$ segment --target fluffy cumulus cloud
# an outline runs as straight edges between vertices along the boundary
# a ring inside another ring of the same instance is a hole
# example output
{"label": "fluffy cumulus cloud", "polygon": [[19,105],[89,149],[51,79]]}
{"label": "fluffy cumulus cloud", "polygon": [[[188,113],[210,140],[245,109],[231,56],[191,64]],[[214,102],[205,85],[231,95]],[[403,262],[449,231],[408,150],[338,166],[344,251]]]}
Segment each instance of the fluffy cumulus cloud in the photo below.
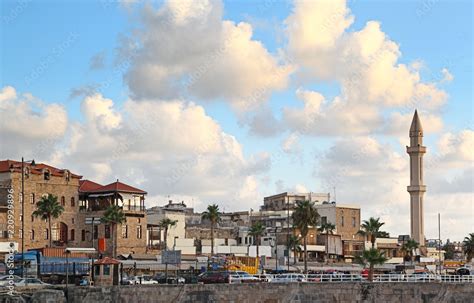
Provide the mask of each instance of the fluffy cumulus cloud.
{"label": "fluffy cumulus cloud", "polygon": [[281,89],[286,86],[291,67],[280,63],[278,58],[268,52],[263,43],[252,39],[252,26],[246,22],[237,23],[223,19],[223,9],[221,1],[168,1],[157,9],[149,5],[145,6],[142,13],[143,28],[137,32],[139,46],[133,49],[131,57],[131,68],[124,77],[136,99],[166,99],[182,97],[188,94],[204,99],[223,99],[229,101],[238,111],[247,111],[260,106],[274,89]]}
{"label": "fluffy cumulus cloud", "polygon": [[[99,182],[110,182],[118,178],[148,190],[151,196],[160,196],[195,197],[196,201],[217,202],[228,205],[228,209],[237,209],[259,205],[258,183],[255,175],[268,171],[270,163],[267,153],[257,154],[247,158],[243,155],[242,147],[234,137],[222,131],[218,123],[206,114],[204,108],[193,103],[178,100],[162,102],[156,100],[126,101],[122,108],[117,108],[113,101],[97,94],[84,98],[81,105],[81,110],[84,118],[82,123],[74,123],[71,127],[71,134],[68,145],[58,160],[60,165],[69,167]],[[165,201],[150,201],[150,204],[162,203]]]}
{"label": "fluffy cumulus cloud", "polygon": [[[401,52],[398,44],[382,31],[381,24],[376,21],[368,21],[361,30],[352,30],[351,25],[354,19],[345,1],[335,1],[321,0],[317,1],[296,1],[293,13],[286,19],[288,42],[286,50],[291,61],[297,68],[296,73],[304,83],[326,80],[334,81],[340,85],[341,94],[328,101],[318,92],[299,89],[296,96],[305,103],[303,109],[289,108],[284,110],[284,116],[291,128],[313,135],[350,133],[357,135],[387,130],[393,132],[382,120],[384,111],[388,110],[403,111],[417,107],[435,114],[447,99],[447,94],[439,88],[439,83],[452,81],[452,76],[446,68],[442,70],[443,80],[437,83],[425,82],[420,78],[420,64],[405,64],[400,62]],[[435,125],[440,125],[439,120]]]}
{"label": "fluffy cumulus cloud", "polygon": [[[395,151],[390,145],[382,144],[372,137],[356,137],[349,139],[342,139],[335,142],[333,146],[323,157],[315,168],[314,175],[323,181],[323,190],[330,191],[334,185],[337,189],[338,203],[355,204],[362,208],[362,217],[366,218],[370,216],[380,217],[386,224],[385,229],[393,235],[410,234],[409,201],[409,193],[405,190],[409,182],[409,158],[407,154],[401,154]],[[448,182],[445,177],[449,169],[430,165],[430,159],[425,159],[425,182],[428,188],[425,198],[425,235],[428,239],[437,237],[437,213],[441,212],[443,221],[443,238],[462,239],[469,230],[461,226],[464,222],[472,227],[472,207],[473,203],[472,186],[472,163],[464,162],[469,169],[471,185],[464,183],[464,190],[455,190],[455,194],[448,191],[446,185],[443,191],[438,190],[442,182]],[[437,181],[437,176],[445,176]],[[457,177],[463,178],[462,174]],[[467,188],[469,192],[464,192]]]}
{"label": "fluffy cumulus cloud", "polygon": [[58,141],[61,140],[66,131],[68,123],[67,113],[62,105],[51,103],[46,103],[35,97],[29,93],[18,93],[14,87],[6,86],[0,92],[0,140],[1,144],[0,151],[3,158],[18,158],[19,153],[26,157],[44,157],[52,154]]}

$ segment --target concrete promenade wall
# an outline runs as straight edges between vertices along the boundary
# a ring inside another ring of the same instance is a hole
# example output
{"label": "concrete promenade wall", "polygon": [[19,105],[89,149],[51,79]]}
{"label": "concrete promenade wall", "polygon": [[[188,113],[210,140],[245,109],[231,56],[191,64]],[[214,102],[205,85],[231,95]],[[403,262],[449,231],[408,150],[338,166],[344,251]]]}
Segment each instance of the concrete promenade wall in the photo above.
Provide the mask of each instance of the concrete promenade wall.
{"label": "concrete promenade wall", "polygon": [[195,303],[202,302],[269,303],[292,302],[304,303],[309,302],[400,302],[408,303],[415,302],[474,302],[474,284],[470,283],[462,284],[432,283],[315,283],[263,284],[258,283],[233,285],[222,284],[210,285],[157,285],[126,286],[102,288],[98,287],[92,288],[75,287],[69,289],[68,302],[73,303],[111,302],[138,303],[164,302]]}

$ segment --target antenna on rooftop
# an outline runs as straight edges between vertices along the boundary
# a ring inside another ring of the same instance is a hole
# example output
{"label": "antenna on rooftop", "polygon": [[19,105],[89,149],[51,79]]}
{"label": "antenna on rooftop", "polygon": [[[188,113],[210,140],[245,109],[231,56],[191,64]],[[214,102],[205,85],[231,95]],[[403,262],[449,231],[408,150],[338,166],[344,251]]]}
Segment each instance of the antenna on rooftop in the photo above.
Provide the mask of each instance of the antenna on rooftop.
{"label": "antenna on rooftop", "polygon": [[334,191],[334,202],[336,202],[337,204],[336,195],[336,187],[335,186],[333,187]]}

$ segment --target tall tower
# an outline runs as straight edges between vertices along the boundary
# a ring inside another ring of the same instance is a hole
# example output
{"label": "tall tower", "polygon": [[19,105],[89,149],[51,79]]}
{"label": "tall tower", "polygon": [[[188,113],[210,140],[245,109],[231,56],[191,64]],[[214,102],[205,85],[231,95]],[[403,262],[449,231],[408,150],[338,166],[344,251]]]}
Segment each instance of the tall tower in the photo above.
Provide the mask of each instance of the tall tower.
{"label": "tall tower", "polygon": [[406,188],[410,194],[411,235],[411,238],[418,242],[423,247],[425,243],[424,232],[424,219],[423,196],[426,191],[426,187],[423,181],[423,156],[426,152],[426,147],[422,146],[423,136],[423,129],[416,109],[415,111],[409,132],[410,142],[410,146],[407,146],[407,152],[410,157],[410,185]]}

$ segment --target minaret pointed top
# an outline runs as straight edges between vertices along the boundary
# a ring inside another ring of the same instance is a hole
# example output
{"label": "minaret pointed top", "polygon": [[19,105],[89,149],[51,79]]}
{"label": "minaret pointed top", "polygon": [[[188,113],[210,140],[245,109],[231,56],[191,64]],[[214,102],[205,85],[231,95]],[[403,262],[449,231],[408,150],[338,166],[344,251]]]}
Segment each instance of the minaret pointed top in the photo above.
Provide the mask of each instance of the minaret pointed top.
{"label": "minaret pointed top", "polygon": [[418,136],[421,132],[421,134],[423,133],[423,129],[418,115],[417,110],[415,110],[410,129],[410,135]]}

